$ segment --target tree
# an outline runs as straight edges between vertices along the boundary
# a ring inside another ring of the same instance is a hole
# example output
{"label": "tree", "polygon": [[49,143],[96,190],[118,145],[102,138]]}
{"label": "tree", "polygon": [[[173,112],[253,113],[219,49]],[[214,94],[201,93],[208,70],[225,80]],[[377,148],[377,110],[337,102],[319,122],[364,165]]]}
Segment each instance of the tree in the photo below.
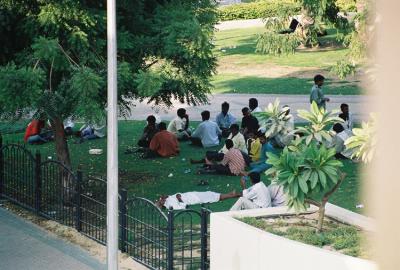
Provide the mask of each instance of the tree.
{"label": "tree", "polygon": [[[0,35],[6,38],[0,53],[0,117],[7,119],[18,119],[30,113],[47,116],[54,131],[57,156],[59,160],[69,167],[71,165],[66,137],[63,130],[63,120],[71,116],[91,122],[95,122],[104,117],[106,102],[106,6],[104,1],[74,0],[40,1],[28,0],[0,0]],[[150,102],[170,104],[173,98],[192,104],[205,103],[211,86],[209,80],[216,67],[216,59],[212,52],[213,46],[211,42],[216,19],[215,4],[212,0],[199,1],[191,0],[120,0],[117,7],[118,47],[118,86],[119,106],[122,114],[129,112],[132,100],[149,98]]]}
{"label": "tree", "polygon": [[345,57],[337,62],[332,68],[331,71],[341,78],[354,74],[358,65],[366,62],[368,45],[371,43],[373,30],[369,18],[371,14],[371,5],[368,0],[354,0],[340,1],[341,6],[346,6],[350,8],[357,7],[357,16],[352,20],[348,20],[338,15],[339,9],[337,0],[285,0],[301,6],[301,16],[304,22],[301,28],[299,26],[295,32],[288,31],[287,27],[290,22],[290,18],[295,15],[286,8],[285,4],[281,5],[275,18],[266,18],[266,32],[258,37],[256,52],[275,55],[282,55],[293,54],[300,45],[307,47],[315,47],[321,44],[319,37],[325,32],[324,27],[328,26],[337,29],[337,40],[345,47],[349,49]]}
{"label": "tree", "polygon": [[[342,21],[337,14],[339,10],[335,0],[326,0],[322,1],[316,0],[287,0],[285,4],[279,6],[276,17],[272,18],[266,18],[266,32],[259,37],[257,44],[257,51],[263,53],[277,55],[293,53],[300,44],[307,47],[314,47],[319,45],[318,37],[324,32],[323,25],[326,23],[339,25]],[[292,5],[299,5],[301,9],[302,27],[298,27],[296,31],[292,32],[287,27],[290,22],[290,18],[297,14],[293,14],[293,9],[286,8],[289,3]]]}
{"label": "tree", "polygon": [[288,206],[298,211],[306,209],[311,204],[316,205],[319,209],[319,216],[317,226],[317,230],[319,233],[322,229],[325,213],[325,207],[330,197],[339,187],[345,176],[339,169],[344,165],[334,157],[336,153],[335,148],[329,149],[325,148],[325,143],[331,141],[331,136],[327,130],[328,125],[343,122],[340,118],[333,116],[333,112],[327,112],[324,108],[319,109],[314,101],[311,107],[311,112],[299,111],[299,116],[309,123],[304,127],[298,128],[296,132],[301,133],[306,136],[297,139],[290,145],[286,147],[280,155],[268,153],[268,163],[273,166],[265,173],[275,176],[275,180],[278,184],[283,186],[285,191],[288,196]]}

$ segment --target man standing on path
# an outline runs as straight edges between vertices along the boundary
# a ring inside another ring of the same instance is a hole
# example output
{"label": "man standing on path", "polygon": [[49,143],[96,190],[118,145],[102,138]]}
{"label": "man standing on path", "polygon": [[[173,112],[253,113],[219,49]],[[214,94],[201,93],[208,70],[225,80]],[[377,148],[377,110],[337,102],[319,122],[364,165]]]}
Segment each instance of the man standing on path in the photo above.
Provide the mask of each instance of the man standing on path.
{"label": "man standing on path", "polygon": [[314,101],[317,104],[318,108],[322,108],[326,109],[326,102],[328,102],[331,100],[330,99],[325,97],[322,91],[322,87],[324,83],[325,78],[321,75],[319,74],[314,77],[314,85],[312,88],[310,96],[310,101],[311,105]]}

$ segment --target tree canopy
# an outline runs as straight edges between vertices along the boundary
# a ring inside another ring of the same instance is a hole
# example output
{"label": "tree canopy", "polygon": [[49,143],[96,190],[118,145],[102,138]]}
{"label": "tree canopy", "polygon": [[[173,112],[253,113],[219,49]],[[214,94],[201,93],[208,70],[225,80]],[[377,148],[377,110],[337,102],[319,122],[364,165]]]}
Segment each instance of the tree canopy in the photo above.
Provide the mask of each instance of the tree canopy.
{"label": "tree canopy", "polygon": [[[0,117],[17,118],[33,111],[46,116],[55,127],[65,119],[71,116],[94,121],[103,115],[106,102],[106,81],[107,77],[106,52],[106,1],[79,0],[0,0],[0,35],[7,38],[2,39],[0,54]],[[213,46],[211,42],[216,20],[215,3],[211,0],[118,0],[117,5],[118,57],[118,87],[121,112],[127,112],[133,99],[149,98],[151,102],[170,105],[172,97],[190,104],[204,103],[211,87],[209,80],[216,68],[216,59],[212,52]]]}

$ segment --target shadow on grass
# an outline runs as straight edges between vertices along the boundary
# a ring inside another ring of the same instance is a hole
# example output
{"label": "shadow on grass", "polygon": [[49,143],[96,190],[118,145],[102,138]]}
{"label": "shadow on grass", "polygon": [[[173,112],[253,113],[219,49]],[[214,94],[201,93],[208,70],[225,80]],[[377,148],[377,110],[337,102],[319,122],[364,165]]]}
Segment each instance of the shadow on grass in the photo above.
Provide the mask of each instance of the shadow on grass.
{"label": "shadow on grass", "polygon": [[[276,78],[270,78],[251,76],[240,77],[233,75],[221,76],[216,78],[213,83],[214,84],[216,93],[241,93],[264,94],[297,94],[308,95],[313,84],[312,79],[308,79],[292,77]],[[326,85],[324,88],[325,94],[338,95],[358,95],[363,93],[361,88],[351,83],[343,83],[339,85],[330,83],[328,79]]]}

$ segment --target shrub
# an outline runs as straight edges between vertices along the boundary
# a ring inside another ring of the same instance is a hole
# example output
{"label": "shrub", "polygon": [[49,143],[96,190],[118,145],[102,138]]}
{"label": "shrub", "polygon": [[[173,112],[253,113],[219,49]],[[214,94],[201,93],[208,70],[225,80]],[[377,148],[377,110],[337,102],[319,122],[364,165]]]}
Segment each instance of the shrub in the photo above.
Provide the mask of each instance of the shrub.
{"label": "shrub", "polygon": [[244,19],[254,19],[261,18],[276,17],[280,11],[280,10],[285,9],[292,13],[299,13],[301,9],[299,5],[289,0],[280,1],[274,0],[265,1],[246,3],[231,5],[232,6],[220,7],[218,10],[219,19],[222,21]]}
{"label": "shrub", "polygon": [[356,1],[354,0],[336,0],[336,4],[339,8],[340,11],[347,12],[353,12],[357,11],[356,5]]}

